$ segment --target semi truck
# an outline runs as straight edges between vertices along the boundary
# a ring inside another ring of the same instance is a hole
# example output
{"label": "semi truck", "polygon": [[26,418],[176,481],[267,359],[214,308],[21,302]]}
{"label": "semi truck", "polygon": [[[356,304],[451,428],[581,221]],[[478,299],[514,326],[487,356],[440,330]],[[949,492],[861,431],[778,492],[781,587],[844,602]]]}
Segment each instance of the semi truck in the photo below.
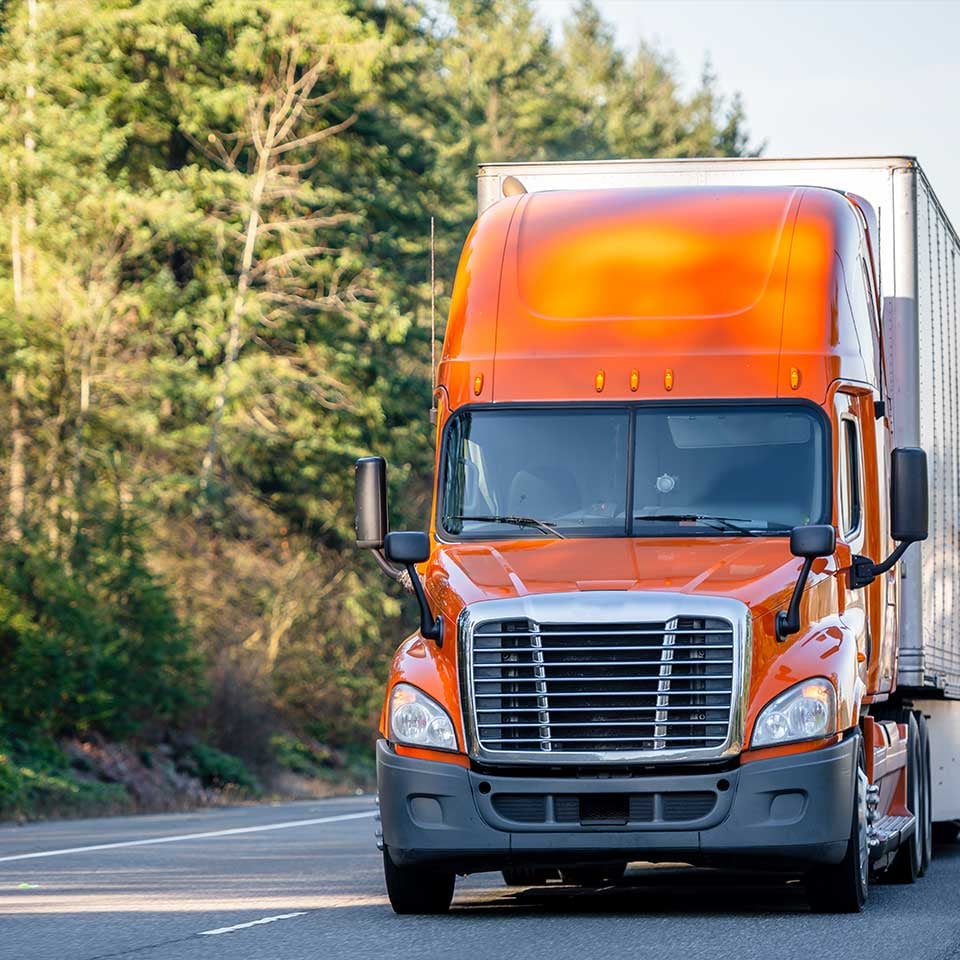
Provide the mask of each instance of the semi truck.
{"label": "semi truck", "polygon": [[421,622],[392,658],[377,744],[380,843],[390,903],[399,914],[448,910],[458,875],[499,870],[508,884],[616,882],[630,862],[664,861],[773,870],[802,879],[812,910],[859,912],[875,876],[911,884],[929,867],[934,836],[956,840],[960,811],[960,331],[957,302],[960,243],[921,166],[911,157],[831,159],[748,159],[484,164],[478,170],[479,214],[460,257],[436,380],[436,475],[429,531],[389,531],[386,463],[374,455],[357,462],[357,541],[416,596]]}

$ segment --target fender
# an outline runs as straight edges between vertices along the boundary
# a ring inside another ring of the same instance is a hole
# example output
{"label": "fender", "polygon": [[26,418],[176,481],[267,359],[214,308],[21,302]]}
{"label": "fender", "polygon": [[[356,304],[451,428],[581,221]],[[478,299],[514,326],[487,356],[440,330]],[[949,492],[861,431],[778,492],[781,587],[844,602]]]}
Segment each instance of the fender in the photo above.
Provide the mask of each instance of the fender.
{"label": "fender", "polygon": [[[866,690],[861,674],[856,633],[839,615],[828,615],[810,623],[806,631],[781,648],[773,659],[752,678],[745,733],[747,748],[743,760],[760,758],[748,756],[755,723],[760,712],[770,701],[790,687],[810,677],[821,676],[830,679],[838,692],[837,733],[842,734],[858,724],[860,709]],[[754,643],[766,645],[773,641],[773,617],[765,616],[754,621]],[[754,752],[766,756],[776,753],[799,752],[796,747],[807,747],[801,743],[766,749]],[[823,746],[823,741],[816,741],[812,747]]]}
{"label": "fender", "polygon": [[387,711],[393,688],[397,683],[408,683],[420,689],[444,708],[450,715],[457,738],[459,754],[399,746],[396,750],[407,755],[462,764],[466,763],[465,746],[459,688],[455,659],[443,650],[439,650],[434,642],[426,639],[418,631],[406,639],[398,649],[391,664],[388,687],[381,711],[379,730],[383,738],[388,738],[388,724]]}

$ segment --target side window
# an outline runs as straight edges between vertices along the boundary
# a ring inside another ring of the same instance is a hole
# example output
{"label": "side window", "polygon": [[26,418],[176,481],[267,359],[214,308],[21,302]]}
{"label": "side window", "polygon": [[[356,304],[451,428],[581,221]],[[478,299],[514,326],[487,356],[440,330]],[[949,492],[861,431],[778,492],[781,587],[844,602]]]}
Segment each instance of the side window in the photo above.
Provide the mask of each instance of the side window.
{"label": "side window", "polygon": [[854,534],[860,529],[862,518],[861,478],[861,463],[859,438],[856,421],[845,417],[841,422],[843,453],[843,475],[841,481],[841,518],[844,537]]}
{"label": "side window", "polygon": [[862,274],[864,291],[866,296],[868,313],[874,328],[879,330],[879,328],[873,289],[868,268],[865,260],[862,257],[860,261]]}

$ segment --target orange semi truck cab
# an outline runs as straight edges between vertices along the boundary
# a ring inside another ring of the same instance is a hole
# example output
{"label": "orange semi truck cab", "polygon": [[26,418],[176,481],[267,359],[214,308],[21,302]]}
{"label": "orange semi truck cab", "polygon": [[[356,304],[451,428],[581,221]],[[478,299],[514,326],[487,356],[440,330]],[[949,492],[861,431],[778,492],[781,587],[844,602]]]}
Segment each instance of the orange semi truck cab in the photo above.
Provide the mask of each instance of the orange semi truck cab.
{"label": "orange semi truck cab", "polygon": [[[940,301],[925,331],[921,296],[919,189],[944,247],[957,241],[914,160],[720,161],[497,165],[480,168],[480,214],[461,255],[438,376],[436,486],[429,532],[387,532],[386,465],[374,456],[357,462],[358,545],[374,550],[386,571],[406,578],[420,606],[421,624],[392,660],[377,749],[381,834],[388,894],[397,912],[436,912],[450,906],[456,874],[500,870],[508,883],[616,881],[631,860],[753,864],[801,875],[816,910],[859,911],[873,872],[911,883],[929,863],[933,822],[960,818],[945,797],[956,771],[960,659],[952,624],[926,639],[923,579],[953,592],[955,561],[946,550],[917,556],[928,533],[927,448],[956,491],[956,301]],[[925,388],[937,393],[948,439],[932,446],[921,428],[923,338],[933,341]],[[940,644],[947,672],[930,673]],[[935,503],[935,525],[950,507]]]}

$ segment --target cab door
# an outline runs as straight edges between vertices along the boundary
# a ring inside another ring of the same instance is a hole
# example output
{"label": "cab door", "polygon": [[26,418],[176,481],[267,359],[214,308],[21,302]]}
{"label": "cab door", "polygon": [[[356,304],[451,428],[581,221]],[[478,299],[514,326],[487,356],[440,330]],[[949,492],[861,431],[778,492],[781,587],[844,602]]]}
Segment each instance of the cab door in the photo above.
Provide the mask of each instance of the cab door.
{"label": "cab door", "polygon": [[[878,431],[872,390],[841,390],[835,397],[837,473],[837,524],[840,541],[848,547],[850,556],[865,556],[875,561],[885,557],[888,537],[885,497],[881,493],[885,489],[887,470],[885,444],[882,431]],[[846,579],[844,618],[857,633],[859,650],[865,659],[864,679],[870,694],[889,688],[892,671],[890,644],[892,635],[886,628],[888,611],[889,575],[882,575],[867,587],[851,590]]]}

